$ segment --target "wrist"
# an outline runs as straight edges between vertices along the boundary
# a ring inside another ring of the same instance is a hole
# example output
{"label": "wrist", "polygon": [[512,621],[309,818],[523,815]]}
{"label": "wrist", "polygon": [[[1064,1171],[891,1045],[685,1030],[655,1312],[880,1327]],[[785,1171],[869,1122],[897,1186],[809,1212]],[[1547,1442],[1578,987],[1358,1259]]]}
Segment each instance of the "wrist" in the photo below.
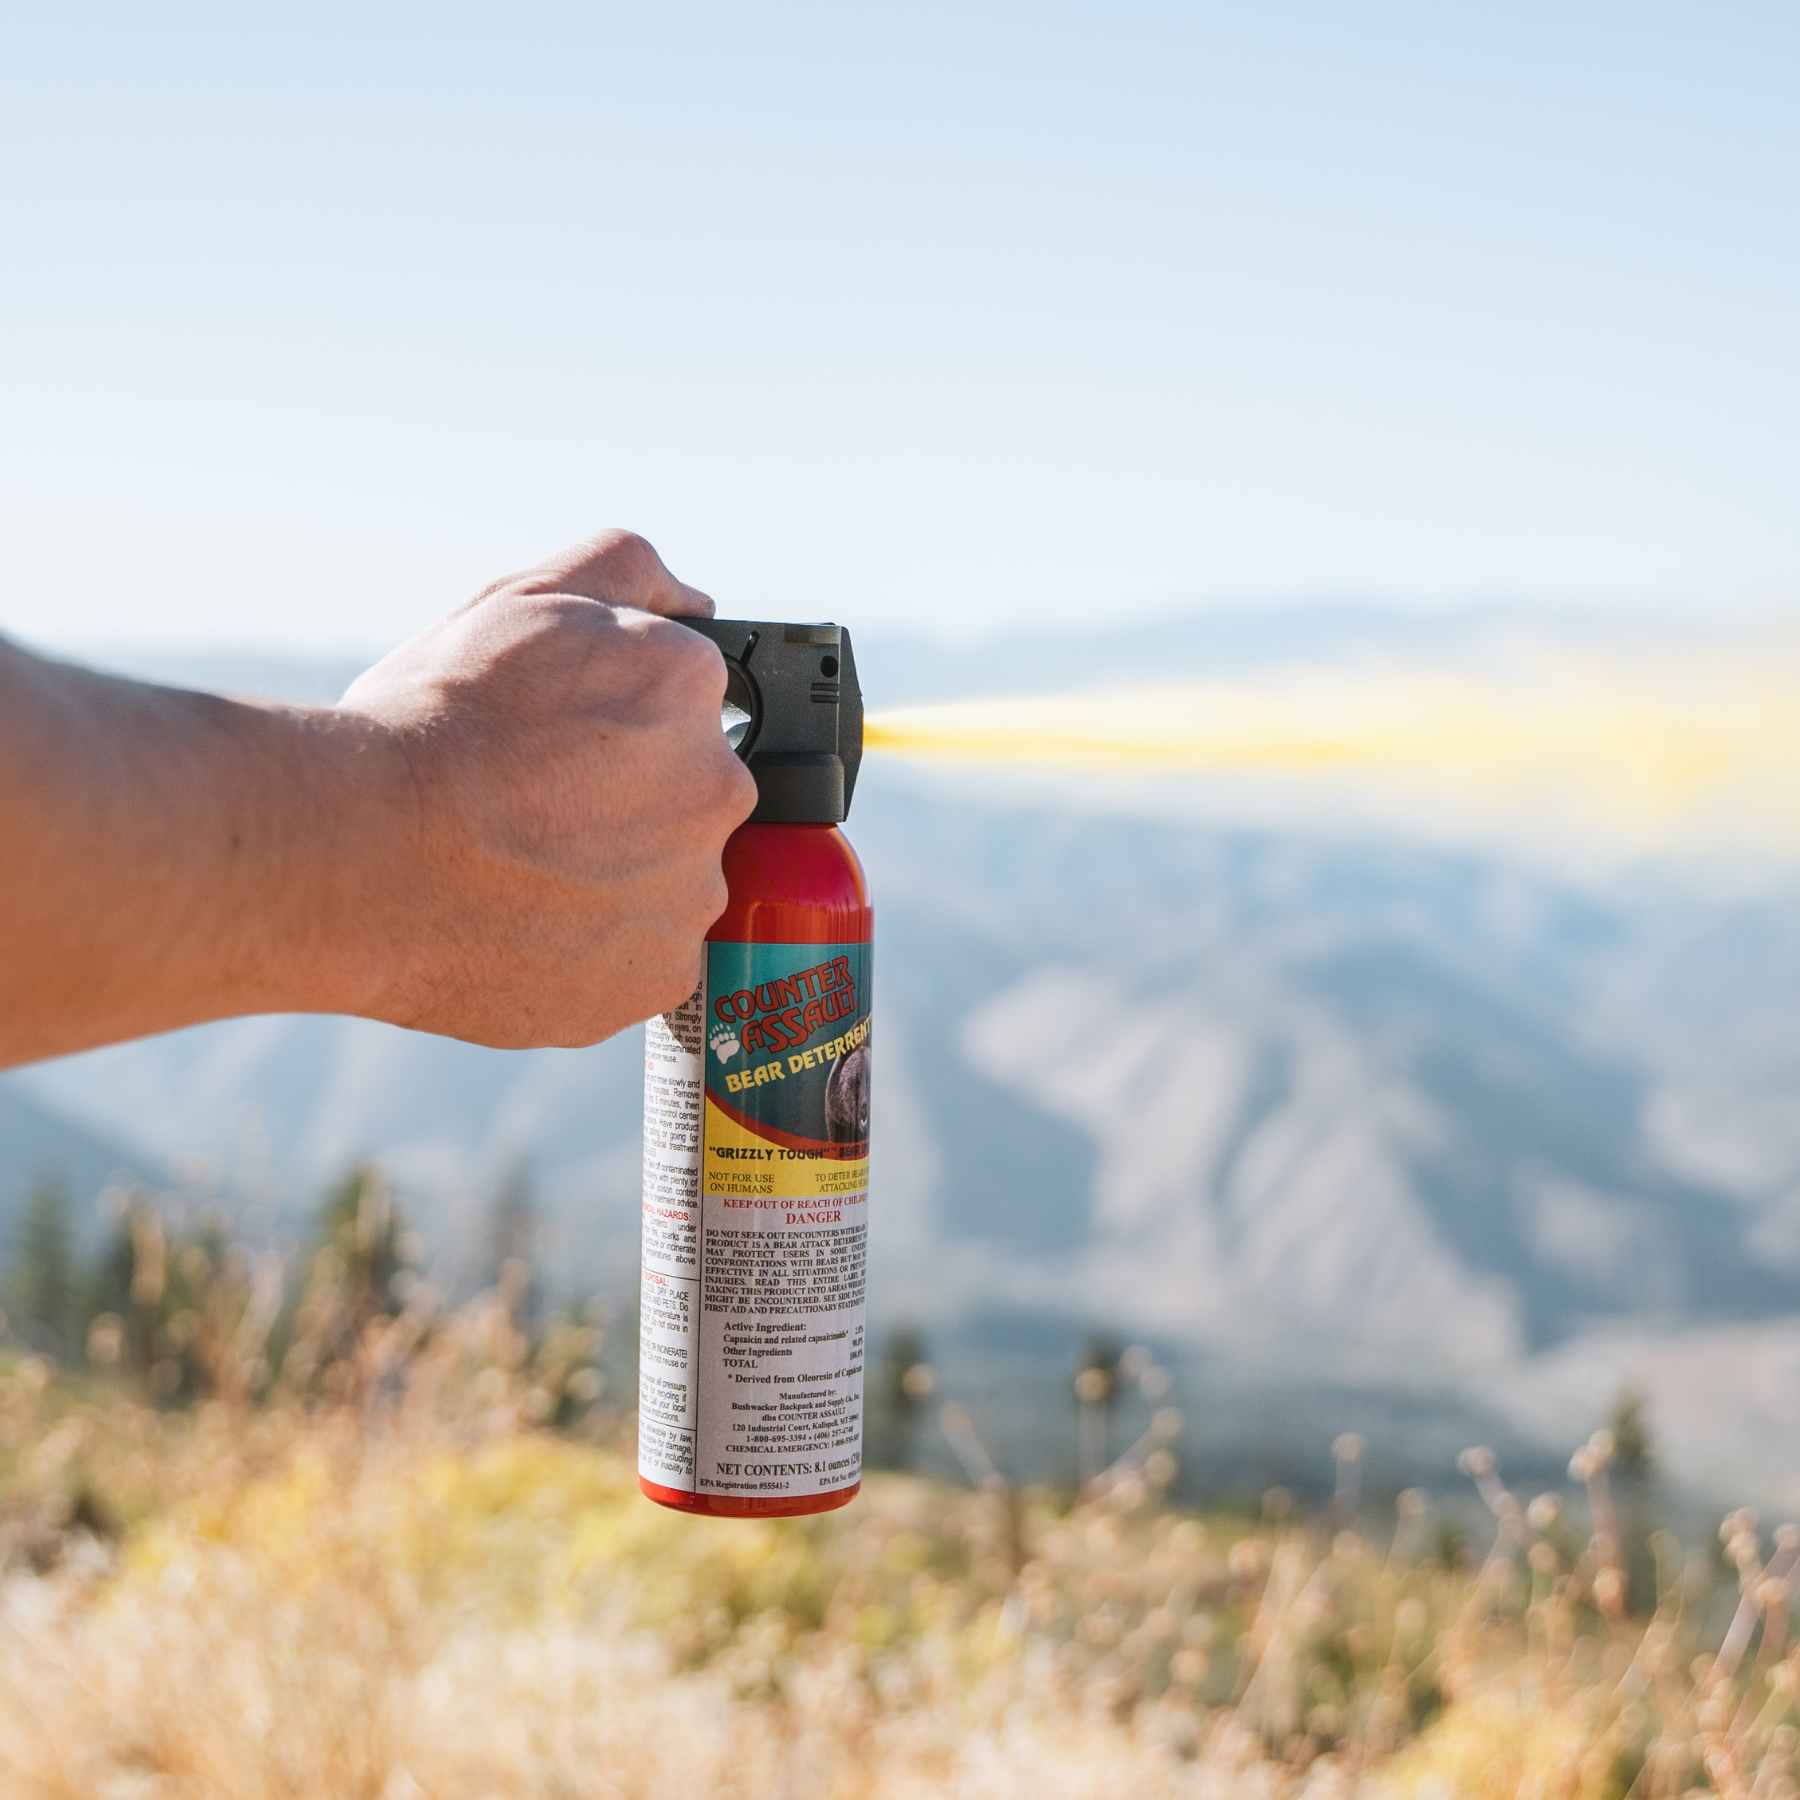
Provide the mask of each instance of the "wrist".
{"label": "wrist", "polygon": [[258,1010],[384,1016],[388,997],[408,977],[407,892],[417,889],[418,806],[405,749],[397,734],[376,720],[331,708],[270,708],[266,720],[280,749],[271,761],[271,778],[279,788],[268,800],[268,813],[286,823],[269,872],[276,890],[270,898],[264,964],[269,989]]}
{"label": "wrist", "polygon": [[412,898],[428,887],[419,870],[418,805],[400,744],[376,721],[326,710],[285,708],[109,677],[0,648],[0,809],[26,878],[0,888],[0,939],[22,951],[0,961],[0,1065],[249,1012],[379,1012],[385,989],[408,976]]}
{"label": "wrist", "polygon": [[216,935],[207,956],[221,986],[210,1012],[376,1013],[401,943],[395,896],[412,829],[415,803],[403,753],[380,723],[328,707],[274,706],[194,695],[204,734],[222,740],[201,762],[221,773],[211,811],[218,855]]}

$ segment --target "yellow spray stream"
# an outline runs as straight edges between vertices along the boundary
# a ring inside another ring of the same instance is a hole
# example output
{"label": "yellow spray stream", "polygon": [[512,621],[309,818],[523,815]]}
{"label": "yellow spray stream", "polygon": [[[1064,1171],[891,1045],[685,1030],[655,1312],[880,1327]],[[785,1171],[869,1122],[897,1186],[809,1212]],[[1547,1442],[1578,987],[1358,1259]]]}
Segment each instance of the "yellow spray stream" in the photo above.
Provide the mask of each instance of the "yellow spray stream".
{"label": "yellow spray stream", "polygon": [[1621,663],[1562,657],[1503,675],[1424,673],[1386,666],[1353,672],[1315,671],[1243,683],[1172,683],[1062,696],[978,700],[871,714],[864,741],[871,752],[984,764],[1142,772],[1187,771],[1370,783],[1479,804],[1567,806],[1628,829],[1665,827],[1701,809],[1718,809],[1763,824],[1800,825],[1800,664],[1791,658]]}

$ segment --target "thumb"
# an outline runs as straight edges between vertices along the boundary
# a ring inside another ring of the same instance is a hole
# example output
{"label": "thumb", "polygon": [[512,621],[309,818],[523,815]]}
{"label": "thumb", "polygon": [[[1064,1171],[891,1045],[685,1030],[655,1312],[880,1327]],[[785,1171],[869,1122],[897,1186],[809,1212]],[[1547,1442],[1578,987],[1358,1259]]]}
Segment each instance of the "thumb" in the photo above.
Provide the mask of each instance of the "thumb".
{"label": "thumb", "polygon": [[649,541],[637,533],[613,528],[551,556],[535,566],[491,584],[477,598],[478,602],[500,594],[569,594],[672,618],[714,616],[714,603],[707,594],[676,579]]}

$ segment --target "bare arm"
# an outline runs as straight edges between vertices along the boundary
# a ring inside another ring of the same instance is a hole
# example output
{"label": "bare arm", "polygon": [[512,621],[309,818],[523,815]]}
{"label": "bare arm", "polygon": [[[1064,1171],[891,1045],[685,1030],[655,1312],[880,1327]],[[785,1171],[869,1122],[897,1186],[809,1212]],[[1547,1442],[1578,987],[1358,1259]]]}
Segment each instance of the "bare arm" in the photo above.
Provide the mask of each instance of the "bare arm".
{"label": "bare arm", "polygon": [[352,870],[380,854],[380,819],[404,799],[394,753],[370,723],[332,713],[262,706],[112,679],[0,646],[0,823],[7,876],[0,888],[0,1061],[8,1063],[239,1012],[283,1009],[360,1010],[376,1000],[376,975],[352,922],[358,907]]}
{"label": "bare arm", "polygon": [[268,1011],[344,1011],[499,1045],[588,1043],[683,998],[694,979],[699,941],[724,902],[718,853],[753,803],[753,786],[718,732],[724,669],[711,645],[666,618],[711,610],[706,597],[677,583],[643,540],[614,532],[503,583],[376,665],[332,708],[282,707],[123,681],[0,646],[0,1066],[233,1014]]}

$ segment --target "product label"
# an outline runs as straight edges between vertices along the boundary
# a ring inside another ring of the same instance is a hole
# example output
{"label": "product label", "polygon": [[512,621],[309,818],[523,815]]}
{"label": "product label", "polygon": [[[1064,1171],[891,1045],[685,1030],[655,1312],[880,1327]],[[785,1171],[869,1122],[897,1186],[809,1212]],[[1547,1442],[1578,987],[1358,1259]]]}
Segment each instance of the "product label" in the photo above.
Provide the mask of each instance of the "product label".
{"label": "product label", "polygon": [[834,944],[708,944],[704,984],[686,1005],[647,1026],[641,1292],[639,1469],[648,1480],[687,1492],[746,1498],[804,1497],[850,1486],[860,1479],[870,1099],[870,945]]}

